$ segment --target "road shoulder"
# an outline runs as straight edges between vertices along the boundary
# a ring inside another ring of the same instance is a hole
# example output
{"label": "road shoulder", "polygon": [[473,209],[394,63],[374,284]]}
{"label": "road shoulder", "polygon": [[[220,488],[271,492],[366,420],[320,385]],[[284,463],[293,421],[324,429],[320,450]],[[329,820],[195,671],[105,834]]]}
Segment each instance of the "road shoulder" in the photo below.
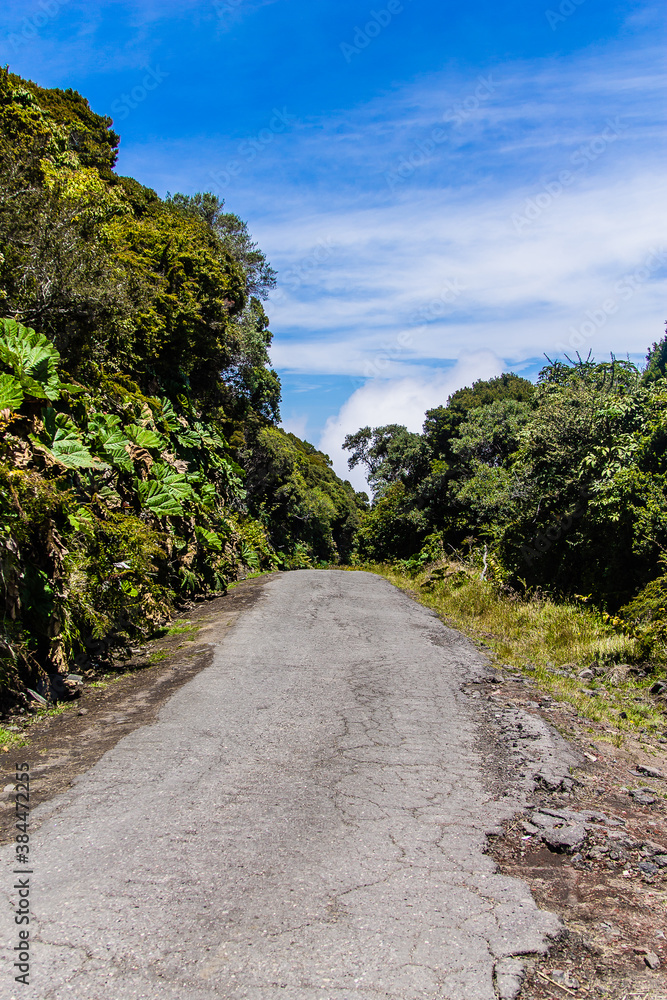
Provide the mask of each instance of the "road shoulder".
{"label": "road shoulder", "polygon": [[146,643],[115,675],[107,675],[92,684],[84,682],[80,699],[60,706],[55,715],[50,713],[31,719],[21,714],[11,717],[2,725],[16,728],[23,744],[11,747],[2,753],[5,774],[0,795],[0,843],[8,843],[14,836],[14,788],[11,783],[17,761],[30,764],[31,784],[31,810],[68,789],[76,778],[87,771],[128,733],[155,720],[162,706],[179,688],[212,663],[215,645],[222,641],[241,615],[259,600],[265,584],[275,573],[240,582],[221,597],[199,603],[171,623],[171,633]]}

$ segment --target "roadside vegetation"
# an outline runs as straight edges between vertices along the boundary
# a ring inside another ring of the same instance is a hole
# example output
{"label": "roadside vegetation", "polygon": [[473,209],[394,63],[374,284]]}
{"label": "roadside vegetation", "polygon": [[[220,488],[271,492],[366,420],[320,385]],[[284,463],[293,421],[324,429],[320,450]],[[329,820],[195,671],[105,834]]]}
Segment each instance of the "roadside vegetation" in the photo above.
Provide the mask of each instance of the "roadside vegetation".
{"label": "roadside vegetation", "polygon": [[643,369],[619,359],[598,363],[589,357],[546,363],[535,385],[511,373],[458,390],[443,405],[426,412],[421,434],[399,425],[363,428],[346,439],[350,467],[365,466],[374,498],[369,511],[363,515],[353,562],[376,570],[435,609],[447,622],[488,645],[498,660],[530,675],[537,688],[570,705],[581,717],[605,724],[609,736],[619,742],[627,731],[663,736],[666,724],[667,604],[667,337],[650,347]]}
{"label": "roadside vegetation", "polygon": [[3,628],[0,640],[0,711],[73,695],[79,678],[113,668],[125,652],[161,629],[186,602],[224,592],[236,579],[273,569],[311,566],[348,558],[367,498],[335,475],[327,456],[279,427],[280,383],[268,357],[272,337],[263,303],[277,276],[241,221],[214,194],[160,196],[114,170],[119,140],[109,119],[96,115],[82,96],[71,90],[48,90],[0,69],[0,580],[3,592]]}
{"label": "roadside vegetation", "polygon": [[[547,626],[549,615],[559,622],[558,635],[569,636],[570,607],[590,607],[590,627],[605,658],[663,663],[667,648],[667,377],[667,337],[650,347],[643,369],[619,359],[598,363],[591,358],[546,364],[535,385],[510,373],[455,392],[444,405],[426,412],[422,434],[400,426],[366,427],[346,439],[350,467],[365,466],[374,501],[358,532],[357,559],[368,562],[394,563],[409,573],[445,557],[478,567],[486,586],[450,599],[465,615],[465,603],[493,619],[496,594],[509,593],[543,602],[540,617],[551,654],[557,652]],[[526,648],[531,649],[531,603],[519,607]],[[585,638],[568,639],[568,658],[584,655]]]}

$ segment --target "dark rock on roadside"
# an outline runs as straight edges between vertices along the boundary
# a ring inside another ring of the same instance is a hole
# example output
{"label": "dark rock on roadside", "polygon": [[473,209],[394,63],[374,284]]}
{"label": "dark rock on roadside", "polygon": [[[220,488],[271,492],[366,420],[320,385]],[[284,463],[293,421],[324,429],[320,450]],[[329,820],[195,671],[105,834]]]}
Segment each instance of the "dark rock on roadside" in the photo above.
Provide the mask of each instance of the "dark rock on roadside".
{"label": "dark rock on roadside", "polygon": [[574,850],[579,847],[584,843],[586,836],[586,831],[584,826],[579,824],[568,824],[559,828],[552,828],[543,832],[542,837],[547,846],[557,851],[566,851]]}
{"label": "dark rock on roadside", "polygon": [[655,803],[656,799],[651,789],[641,789],[630,790],[629,794],[638,805],[651,805]]}
{"label": "dark rock on roadside", "polygon": [[664,778],[664,774],[659,770],[645,765],[639,764],[636,765],[636,769],[639,773],[651,778],[659,779]]}

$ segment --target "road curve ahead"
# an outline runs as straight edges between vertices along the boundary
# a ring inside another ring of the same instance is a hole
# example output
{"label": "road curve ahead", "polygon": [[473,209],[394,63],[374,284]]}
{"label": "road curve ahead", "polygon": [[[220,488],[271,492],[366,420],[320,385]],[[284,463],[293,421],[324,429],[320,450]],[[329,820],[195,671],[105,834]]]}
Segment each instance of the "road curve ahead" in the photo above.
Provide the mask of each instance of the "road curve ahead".
{"label": "road curve ahead", "polygon": [[37,809],[33,839],[31,985],[14,984],[11,971],[16,896],[9,873],[14,849],[3,848],[1,996],[37,1000],[406,1000],[492,1000],[516,993],[511,956],[544,949],[545,935],[556,930],[556,918],[537,910],[525,885],[500,875],[484,852],[484,832],[510,813],[513,805],[490,788],[488,741],[459,685],[487,671],[482,658],[469,643],[380,577],[362,572],[299,571],[269,579],[257,604],[217,643],[214,663],[181,688],[163,708],[157,722],[128,734],[66,793]]}

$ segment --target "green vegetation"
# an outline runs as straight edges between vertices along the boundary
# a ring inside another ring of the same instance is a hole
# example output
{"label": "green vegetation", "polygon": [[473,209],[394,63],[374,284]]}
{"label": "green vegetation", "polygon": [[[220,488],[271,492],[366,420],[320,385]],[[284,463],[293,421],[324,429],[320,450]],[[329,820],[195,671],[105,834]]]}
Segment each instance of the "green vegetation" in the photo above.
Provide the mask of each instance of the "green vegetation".
{"label": "green vegetation", "polygon": [[27,745],[27,742],[22,735],[23,734],[13,732],[4,728],[0,727],[0,751],[4,752],[16,748]]}
{"label": "green vegetation", "polygon": [[[0,640],[0,711],[24,702],[26,686],[46,696],[62,691],[62,674],[104,670],[166,624],[190,599],[224,592],[235,580],[279,568],[378,563],[396,582],[414,581],[423,597],[461,628],[490,634],[503,661],[527,666],[590,714],[614,704],[611,691],[582,695],[566,664],[598,664],[602,674],[621,662],[662,664],[667,658],[667,338],[651,347],[643,371],[626,361],[547,363],[535,385],[511,373],[473,384],[426,413],[421,435],[395,424],[363,429],[345,439],[352,467],[361,463],[368,471],[374,503],[335,476],[328,457],[279,427],[280,383],[268,357],[272,337],[263,302],[277,277],[243,221],[211,193],[159,195],[114,171],[119,137],[76,91],[47,90],[0,70],[0,470],[0,569],[5,625]],[[627,717],[653,724],[652,710],[639,700]],[[188,631],[176,624],[166,634]]]}
{"label": "green vegetation", "polygon": [[272,335],[262,303],[276,276],[244,224],[212,194],[159,196],[153,191],[113,172],[119,138],[111,129],[112,120],[96,115],[77,92],[45,89],[0,70],[0,317],[0,420],[0,559],[5,625],[0,643],[0,710],[22,701],[25,686],[47,696],[58,691],[58,675],[113,666],[113,657],[158,631],[185,599],[224,591],[237,578],[279,567],[308,566],[348,558],[365,500],[334,475],[328,457],[279,428],[280,383],[268,360]]}
{"label": "green vegetation", "polygon": [[181,624],[177,624],[172,626],[165,631],[165,635],[170,636],[185,634],[198,631],[198,626],[190,623],[185,623]]}
{"label": "green vegetation", "polygon": [[[605,618],[607,656],[662,661],[667,657],[667,502],[667,382],[664,371],[667,338],[650,349],[644,372],[627,361],[548,363],[541,372],[536,386],[510,373],[453,393],[446,405],[427,411],[422,435],[410,433],[402,426],[365,428],[346,439],[350,467],[360,463],[366,466],[375,500],[358,533],[358,559],[373,562],[399,562],[403,570],[416,572],[445,553],[476,565],[487,586],[475,589],[474,600],[483,603],[502,593],[551,598],[550,606],[562,605],[559,616],[582,594]],[[529,642],[531,603],[515,605]],[[593,652],[582,647],[575,657],[584,658]]]}

